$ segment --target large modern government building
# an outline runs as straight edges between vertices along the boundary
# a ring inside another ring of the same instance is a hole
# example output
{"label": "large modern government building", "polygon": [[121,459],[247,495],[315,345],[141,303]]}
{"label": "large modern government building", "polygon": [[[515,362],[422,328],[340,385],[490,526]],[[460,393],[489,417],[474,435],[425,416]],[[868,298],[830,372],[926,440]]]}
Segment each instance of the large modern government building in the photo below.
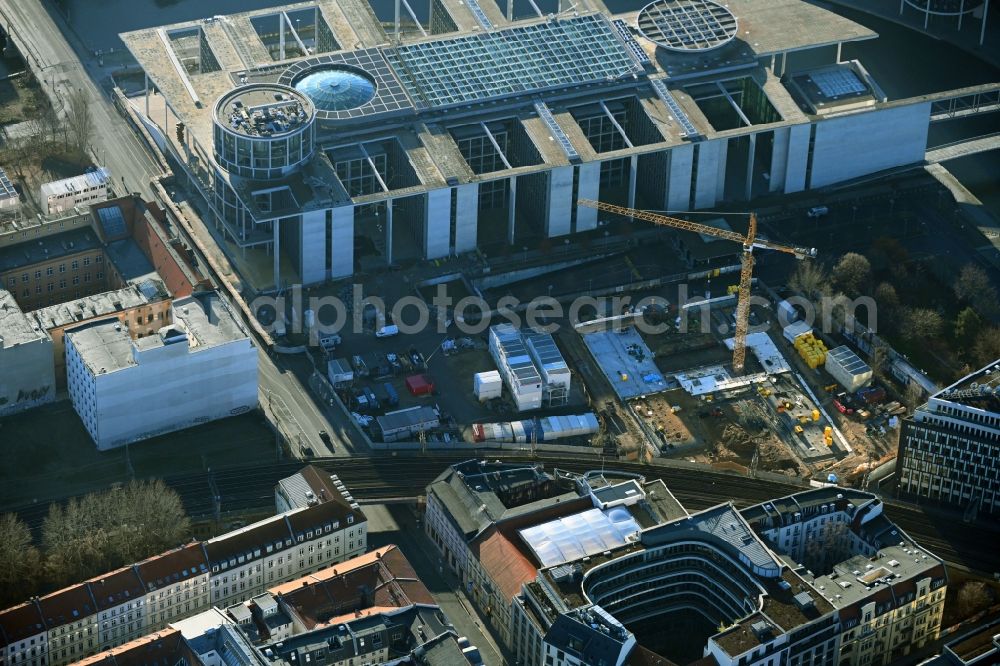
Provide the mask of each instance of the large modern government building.
{"label": "large modern government building", "polygon": [[533,247],[544,239],[593,231],[600,223],[597,211],[575,205],[581,197],[651,209],[694,210],[771,193],[789,193],[818,188],[924,159],[931,102],[922,99],[888,101],[860,62],[841,62],[842,44],[877,37],[871,30],[803,0],[654,0],[376,0],[319,0],[278,9],[210,18],[122,35],[147,77],[146,94],[132,100],[152,135],[192,176],[243,275],[260,290],[297,282],[310,284],[412,259],[431,259],[508,245]]}

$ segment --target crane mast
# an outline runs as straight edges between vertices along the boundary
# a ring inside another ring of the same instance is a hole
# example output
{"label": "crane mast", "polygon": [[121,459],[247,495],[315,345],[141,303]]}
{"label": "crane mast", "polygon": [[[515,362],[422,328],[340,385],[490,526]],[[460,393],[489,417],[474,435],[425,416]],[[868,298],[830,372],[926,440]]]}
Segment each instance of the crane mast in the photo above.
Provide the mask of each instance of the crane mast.
{"label": "crane mast", "polygon": [[578,204],[603,211],[650,222],[658,225],[707,235],[740,243],[743,249],[741,256],[741,267],[735,321],[733,360],[733,369],[736,376],[744,373],[746,356],[746,341],[748,329],[751,290],[754,261],[753,250],[757,247],[793,254],[798,259],[813,258],[817,255],[815,248],[805,248],[788,246],[757,238],[757,222],[755,213],[750,213],[748,234],[744,235],[732,231],[660,214],[587,199],[579,199]]}

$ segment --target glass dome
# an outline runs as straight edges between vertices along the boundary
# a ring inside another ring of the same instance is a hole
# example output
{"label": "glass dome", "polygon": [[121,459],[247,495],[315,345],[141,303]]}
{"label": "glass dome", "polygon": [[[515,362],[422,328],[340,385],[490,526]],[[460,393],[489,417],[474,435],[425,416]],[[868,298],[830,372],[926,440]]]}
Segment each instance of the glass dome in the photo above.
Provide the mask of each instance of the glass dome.
{"label": "glass dome", "polygon": [[375,95],[375,82],[360,71],[340,66],[328,67],[313,69],[295,81],[294,88],[309,97],[317,108],[326,111],[340,111],[356,108],[371,100]]}

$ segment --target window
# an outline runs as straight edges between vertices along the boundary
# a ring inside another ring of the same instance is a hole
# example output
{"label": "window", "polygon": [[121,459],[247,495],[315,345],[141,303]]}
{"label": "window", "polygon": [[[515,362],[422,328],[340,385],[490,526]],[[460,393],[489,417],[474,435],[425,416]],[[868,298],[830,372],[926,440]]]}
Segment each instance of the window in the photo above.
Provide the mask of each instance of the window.
{"label": "window", "polygon": [[71,263],[71,270],[78,270],[79,266],[79,261],[74,259]]}
{"label": "window", "polygon": [[60,279],[59,284],[59,288],[61,289],[65,289],[67,284],[65,279]]}
{"label": "window", "polygon": [[79,284],[80,280],[79,276],[73,276],[72,280],[72,284],[77,285]]}
{"label": "window", "polygon": [[16,285],[16,278],[14,277],[12,277],[8,279],[8,285],[12,287]]}
{"label": "window", "polygon": [[66,266],[64,263],[59,265],[59,271],[60,273],[64,273],[66,270]]}
{"label": "window", "polygon": [[102,255],[98,255],[96,256],[95,257],[95,263],[102,263],[103,261],[103,257]]}
{"label": "window", "polygon": [[99,271],[98,273],[97,271],[96,278],[99,279],[103,279],[104,275],[104,273]]}
{"label": "window", "polygon": [[42,277],[42,273],[41,270],[36,270],[34,273],[34,275],[35,279],[39,279]]}
{"label": "window", "polygon": [[89,257],[85,257],[83,260],[83,265],[85,266],[89,266],[91,261]]}
{"label": "window", "polygon": [[84,275],[84,282],[86,283],[90,282],[91,278],[91,274],[88,272],[87,271]]}
{"label": "window", "polygon": [[50,266],[46,268],[46,274],[47,276],[51,276],[55,273],[53,267]]}
{"label": "window", "polygon": [[48,283],[47,287],[47,291],[51,293],[54,289],[54,284],[52,283]]}

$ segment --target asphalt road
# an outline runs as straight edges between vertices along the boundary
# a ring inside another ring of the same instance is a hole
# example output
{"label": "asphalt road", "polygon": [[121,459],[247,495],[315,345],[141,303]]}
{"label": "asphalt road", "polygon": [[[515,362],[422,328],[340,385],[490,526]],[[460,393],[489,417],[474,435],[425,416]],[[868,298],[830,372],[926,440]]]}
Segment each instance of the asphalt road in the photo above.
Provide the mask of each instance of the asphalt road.
{"label": "asphalt road", "polygon": [[57,109],[64,111],[72,90],[81,90],[87,97],[93,118],[94,132],[90,145],[97,161],[111,170],[116,189],[120,189],[124,176],[125,190],[139,193],[148,199],[151,195],[149,180],[161,171],[125,121],[114,108],[106,91],[96,83],[105,80],[105,75],[95,59],[80,46],[69,42],[62,31],[61,18],[55,20],[40,0],[0,0],[0,16]]}

